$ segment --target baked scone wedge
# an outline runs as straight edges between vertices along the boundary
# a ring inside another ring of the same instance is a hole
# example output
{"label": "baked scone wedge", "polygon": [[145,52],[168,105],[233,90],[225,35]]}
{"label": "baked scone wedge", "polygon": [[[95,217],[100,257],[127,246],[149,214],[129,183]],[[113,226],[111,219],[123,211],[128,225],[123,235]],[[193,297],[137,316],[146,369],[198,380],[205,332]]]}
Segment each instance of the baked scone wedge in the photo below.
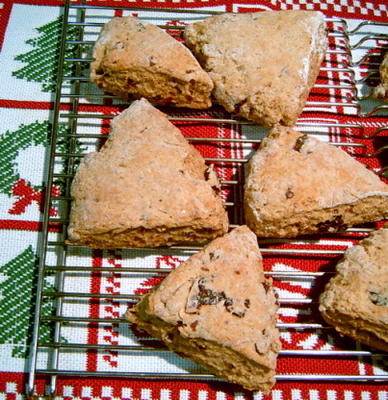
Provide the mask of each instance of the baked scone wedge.
{"label": "baked scone wedge", "polygon": [[95,44],[93,51],[93,61],[91,65],[91,80],[105,91],[127,99],[129,95],[137,98],[144,97],[156,104],[199,109],[209,108],[211,104],[210,95],[213,88],[212,81],[188,49],[160,28],[155,25],[141,21],[134,17],[117,17],[105,24]]}
{"label": "baked scone wedge", "polygon": [[160,339],[173,351],[200,364],[218,376],[240,385],[249,390],[261,390],[267,393],[273,385],[277,356],[280,348],[279,333],[276,327],[277,298],[270,279],[265,278],[262,266],[262,259],[258,246],[256,236],[245,226],[240,226],[222,237],[216,239],[169,274],[160,285],[144,296],[136,306],[128,309],[125,317],[139,328]]}
{"label": "baked scone wedge", "polygon": [[245,186],[244,203],[246,223],[259,237],[294,237],[299,235],[340,231],[352,225],[379,220],[388,217],[388,186],[376,175],[341,149],[286,127],[276,126],[262,142],[259,149],[248,162]]}
{"label": "baked scone wedge", "polygon": [[184,35],[187,44],[214,82],[213,96],[216,102],[223,106],[226,110],[263,125],[272,126],[277,123],[289,126],[294,125],[303,108],[309,93],[316,80],[327,46],[326,26],[323,13],[311,11],[292,10],[217,15],[200,22],[193,23],[185,28]]}
{"label": "baked scone wedge", "polygon": [[386,101],[388,101],[388,51],[385,55],[383,60],[379,68],[380,78],[380,84],[376,87],[374,89],[373,93],[376,98]]}
{"label": "baked scone wedge", "polygon": [[319,309],[325,320],[341,333],[365,344],[388,352],[388,228],[377,230],[357,245],[346,250],[343,258],[336,267],[336,275],[329,281],[320,297],[320,304]]}
{"label": "baked scone wedge", "polygon": [[100,248],[145,247],[166,246],[178,243],[201,242],[210,240],[228,231],[228,218],[219,194],[219,183],[215,172],[206,166],[201,154],[188,143],[179,130],[169,122],[165,115],[155,108],[147,100],[143,99],[133,103],[130,107],[112,120],[110,134],[106,142],[99,152],[90,153],[82,160],[72,183],[71,194],[73,198],[68,231],[68,243]]}

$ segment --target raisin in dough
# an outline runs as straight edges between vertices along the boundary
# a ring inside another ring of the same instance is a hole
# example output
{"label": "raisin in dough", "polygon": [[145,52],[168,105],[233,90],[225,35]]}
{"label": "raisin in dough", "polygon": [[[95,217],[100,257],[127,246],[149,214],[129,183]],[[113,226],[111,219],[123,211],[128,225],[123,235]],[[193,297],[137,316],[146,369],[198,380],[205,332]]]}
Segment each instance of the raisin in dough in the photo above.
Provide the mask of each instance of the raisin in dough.
{"label": "raisin in dough", "polygon": [[241,226],[222,237],[214,240],[206,247],[170,273],[158,287],[148,294],[133,308],[128,309],[126,317],[141,329],[162,340],[169,348],[207,368],[218,376],[239,384],[250,390],[262,390],[267,393],[274,383],[276,361],[280,346],[279,333],[275,325],[278,302],[270,280],[263,277],[262,260],[255,235],[245,226]]}
{"label": "raisin in dough", "polygon": [[332,325],[341,333],[349,336],[358,341],[388,352],[388,229],[381,229],[371,234],[358,245],[350,248],[346,251],[342,260],[336,267],[337,273],[329,282],[320,298],[320,311],[327,322]]}
{"label": "raisin in dough", "polygon": [[246,224],[260,237],[293,237],[305,234],[343,231],[347,226],[388,218],[388,186],[376,175],[339,148],[298,132],[290,128],[278,126],[271,131],[268,137],[263,140],[259,149],[248,163],[244,197]]}
{"label": "raisin in dough", "polygon": [[130,107],[112,120],[110,136],[99,152],[88,154],[82,161],[72,183],[71,193],[73,198],[68,231],[69,243],[101,248],[165,246],[180,243],[208,241],[228,231],[228,218],[219,194],[219,182],[212,169],[206,167],[204,160],[197,150],[187,142],[179,130],[169,122],[165,115],[152,106],[147,100],[143,99],[133,103]]}
{"label": "raisin in dough", "polygon": [[186,47],[157,26],[143,22],[134,17],[118,17],[113,19],[104,26],[95,44],[93,51],[93,61],[91,65],[91,80],[97,84],[103,90],[127,99],[129,95],[137,98],[144,97],[157,104],[199,109],[211,107],[210,96],[213,86],[210,78],[202,69],[195,58]]}
{"label": "raisin in dough", "polygon": [[185,40],[213,81],[215,87],[213,93],[216,102],[223,106],[226,110],[258,123],[271,126],[277,123],[290,126],[294,125],[303,108],[309,93],[317,77],[327,46],[325,21],[322,12],[298,11],[276,11],[218,15],[187,26],[184,33]]}

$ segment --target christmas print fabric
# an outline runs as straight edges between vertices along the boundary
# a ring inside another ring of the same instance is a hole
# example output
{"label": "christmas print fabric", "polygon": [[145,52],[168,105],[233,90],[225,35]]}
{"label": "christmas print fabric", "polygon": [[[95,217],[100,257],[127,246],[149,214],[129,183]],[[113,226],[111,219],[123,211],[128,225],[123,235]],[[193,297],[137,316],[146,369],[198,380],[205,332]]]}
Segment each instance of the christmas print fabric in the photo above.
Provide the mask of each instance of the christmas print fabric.
{"label": "christmas print fabric", "polygon": [[[371,224],[340,235],[329,235],[286,242],[258,242],[263,250],[265,271],[274,278],[274,285],[283,301],[278,315],[283,351],[278,362],[278,382],[267,397],[258,391],[252,393],[222,381],[188,377],[208,373],[203,368],[166,350],[158,341],[134,329],[122,320],[123,313],[136,296],[145,293],[161,281],[166,274],[187,259],[195,250],[138,249],[96,250],[74,247],[63,250],[64,228],[68,212],[70,182],[81,155],[100,148],[112,117],[126,107],[125,102],[105,97],[87,80],[91,46],[102,25],[114,16],[133,15],[166,27],[170,34],[179,36],[181,26],[209,16],[206,11],[241,12],[292,9],[321,10],[329,19],[329,48],[316,85],[297,124],[298,129],[338,145],[384,178],[384,152],[380,151],[387,142],[387,116],[382,104],[367,96],[378,81],[377,69],[387,44],[387,4],[383,1],[326,1],[278,0],[254,2],[187,1],[87,1],[88,8],[78,8],[83,2],[73,2],[69,12],[63,68],[59,72],[58,63],[62,44],[60,35],[64,18],[62,1],[11,0],[0,3],[0,114],[2,122],[0,136],[0,231],[2,247],[0,269],[0,399],[23,398],[27,395],[38,271],[46,193],[49,189],[53,200],[45,210],[50,218],[45,255],[45,269],[41,289],[44,294],[40,310],[39,343],[61,343],[61,350],[55,354],[55,346],[39,347],[36,367],[43,372],[55,369],[62,371],[56,381],[47,373],[35,375],[34,390],[39,396],[55,391],[56,397],[66,399],[253,399],[388,399],[386,384],[388,379],[385,355],[340,336],[323,322],[318,313],[316,300],[345,249],[356,243],[382,224]],[[198,138],[193,142],[224,182],[222,196],[229,205],[232,223],[243,223],[243,216],[239,204],[244,173],[243,164],[217,161],[247,159],[267,132],[263,127],[236,122],[219,107],[204,112],[164,109],[187,138]],[[47,183],[50,137],[58,121],[53,183],[48,189]],[[54,106],[58,73],[64,76],[59,116],[56,122]],[[199,124],[189,123],[184,117],[219,118],[224,122]],[[201,141],[201,137],[223,139],[215,144]],[[80,134],[76,141],[68,133]],[[79,95],[74,101],[74,84]],[[358,355],[340,355],[348,351]],[[72,295],[59,297],[58,292]],[[69,152],[73,157],[60,157]],[[172,8],[188,12],[173,12]]]}

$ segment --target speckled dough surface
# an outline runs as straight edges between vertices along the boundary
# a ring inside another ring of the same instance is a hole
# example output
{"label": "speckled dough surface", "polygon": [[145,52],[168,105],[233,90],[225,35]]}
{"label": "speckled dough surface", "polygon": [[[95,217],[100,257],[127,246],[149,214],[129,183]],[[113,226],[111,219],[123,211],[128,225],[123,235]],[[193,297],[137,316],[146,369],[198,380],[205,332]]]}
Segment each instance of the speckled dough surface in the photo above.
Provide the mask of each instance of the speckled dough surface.
{"label": "speckled dough surface", "polygon": [[381,83],[374,89],[374,93],[375,97],[376,97],[383,100],[388,101],[388,52],[387,52],[384,57],[383,61],[380,66],[379,69],[380,75],[380,79]]}
{"label": "speckled dough surface", "polygon": [[388,186],[375,174],[338,147],[323,142],[313,137],[304,135],[290,128],[278,126],[271,131],[268,137],[263,140],[259,149],[248,163],[244,197],[244,206],[247,225],[260,237],[292,237],[305,234],[340,231],[352,225],[379,220],[388,217]]}
{"label": "speckled dough surface", "polygon": [[388,352],[388,229],[381,229],[371,234],[358,245],[350,248],[345,252],[343,260],[337,266],[337,274],[329,282],[320,298],[320,310],[325,320],[343,334],[348,335],[363,343]]}
{"label": "speckled dough surface", "polygon": [[184,33],[186,42],[198,59],[213,81],[215,86],[213,93],[214,99],[228,111],[239,115],[247,119],[269,126],[279,123],[290,126],[294,124],[302,110],[310,90],[316,79],[327,47],[326,30],[323,13],[297,10],[218,15],[187,26]]}
{"label": "speckled dough surface", "polygon": [[70,243],[100,248],[161,246],[189,242],[204,242],[221,235],[228,231],[228,218],[219,194],[219,184],[217,176],[212,169],[207,168],[202,157],[196,149],[188,143],[179,130],[169,122],[165,115],[152,106],[147,100],[143,99],[133,103],[130,107],[112,120],[110,136],[99,152],[88,154],[82,161],[73,180],[71,192],[73,198],[68,233]]}
{"label": "speckled dough surface", "polygon": [[255,236],[246,226],[242,226],[215,240],[168,275],[158,287],[148,294],[133,308],[128,309],[126,317],[140,328],[163,340],[169,348],[205,367],[217,375],[251,390],[262,390],[267,393],[274,383],[274,378],[277,356],[280,348],[279,333],[275,325],[278,302],[270,280],[263,277],[262,260]]}
{"label": "speckled dough surface", "polygon": [[181,107],[199,108],[199,109],[211,107],[210,95],[213,87],[212,81],[188,49],[164,31],[155,25],[143,22],[134,17],[116,17],[104,26],[93,49],[93,61],[91,65],[91,80],[97,84],[103,90],[117,95],[126,99],[130,95],[137,98],[144,97],[157,104]]}

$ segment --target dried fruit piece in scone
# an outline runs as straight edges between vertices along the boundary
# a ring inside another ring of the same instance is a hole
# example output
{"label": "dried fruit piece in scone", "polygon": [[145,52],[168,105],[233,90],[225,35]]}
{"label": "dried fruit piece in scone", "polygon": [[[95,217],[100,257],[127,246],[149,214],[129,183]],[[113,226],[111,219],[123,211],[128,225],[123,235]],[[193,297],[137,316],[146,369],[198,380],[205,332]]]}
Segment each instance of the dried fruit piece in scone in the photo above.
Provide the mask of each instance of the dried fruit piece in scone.
{"label": "dried fruit piece in scone", "polygon": [[142,99],[133,103],[130,107],[112,120],[110,133],[106,142],[99,152],[90,153],[82,161],[75,175],[71,188],[72,202],[68,232],[68,243],[100,248],[141,247],[167,246],[179,243],[206,242],[228,231],[228,218],[220,195],[219,181],[214,171],[205,165],[204,160],[198,151],[188,143],[179,130],[167,118],[164,114],[155,108],[146,100]]}
{"label": "dried fruit piece in scone", "polygon": [[139,328],[162,340],[171,349],[205,367],[218,376],[241,385],[247,389],[268,392],[273,385],[277,356],[280,348],[279,333],[276,327],[277,298],[270,279],[265,278],[262,265],[262,260],[255,235],[244,225],[221,237],[216,239],[168,275],[159,286],[143,297],[135,307],[127,310],[126,317]]}
{"label": "dried fruit piece in scone", "polygon": [[336,267],[336,275],[330,280],[321,296],[319,309],[326,321],[333,326],[341,333],[347,335],[360,342],[388,352],[388,228],[377,230],[357,245],[346,250],[343,258]]}
{"label": "dried fruit piece in scone", "polygon": [[91,80],[105,91],[127,99],[129,95],[137,98],[144,97],[155,104],[200,109],[211,107],[210,95],[213,88],[212,81],[188,49],[160,28],[155,25],[141,21],[134,17],[115,17],[104,26],[95,44],[93,51],[93,61],[91,65]]}
{"label": "dried fruit piece in scone", "polygon": [[294,237],[299,235],[341,231],[352,225],[384,219],[388,216],[388,186],[375,174],[344,151],[339,148],[286,127],[276,126],[262,142],[258,150],[248,163],[244,197],[244,204],[246,223],[259,237]]}

